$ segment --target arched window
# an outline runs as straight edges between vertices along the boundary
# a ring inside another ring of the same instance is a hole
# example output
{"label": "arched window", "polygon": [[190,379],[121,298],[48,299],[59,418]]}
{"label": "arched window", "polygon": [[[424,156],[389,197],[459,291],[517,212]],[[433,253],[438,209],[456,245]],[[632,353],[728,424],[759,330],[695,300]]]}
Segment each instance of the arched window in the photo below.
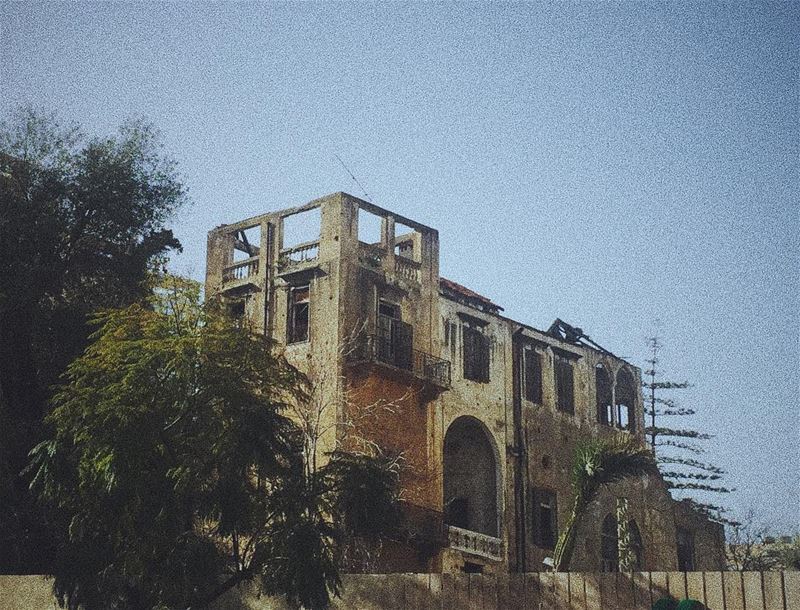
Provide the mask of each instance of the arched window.
{"label": "arched window", "polygon": [[678,527],[676,532],[677,538],[677,549],[678,571],[692,571],[695,569],[694,564],[694,538],[692,533],[687,529]]}
{"label": "arched window", "polygon": [[632,567],[634,571],[644,571],[644,549],[641,534],[635,520],[630,520],[628,524],[631,551],[632,551],[634,561]]}
{"label": "arched window", "polygon": [[608,514],[605,518],[602,524],[601,535],[601,570],[604,572],[615,572],[619,571],[619,558],[618,535],[617,520],[614,514]]}
{"label": "arched window", "polygon": [[605,368],[602,364],[598,364],[595,368],[596,402],[597,408],[597,419],[600,424],[611,426],[613,422],[612,387],[610,378]]}
{"label": "arched window", "polygon": [[446,433],[444,443],[444,469],[443,478],[445,519],[447,524],[493,536],[498,536],[497,465],[493,444],[483,425],[476,419],[469,417],[460,417],[451,424]]}
{"label": "arched window", "polygon": [[632,375],[626,368],[622,368],[617,372],[615,393],[616,401],[618,426],[623,429],[626,429],[632,432],[635,430],[635,398],[636,394],[634,380]]}

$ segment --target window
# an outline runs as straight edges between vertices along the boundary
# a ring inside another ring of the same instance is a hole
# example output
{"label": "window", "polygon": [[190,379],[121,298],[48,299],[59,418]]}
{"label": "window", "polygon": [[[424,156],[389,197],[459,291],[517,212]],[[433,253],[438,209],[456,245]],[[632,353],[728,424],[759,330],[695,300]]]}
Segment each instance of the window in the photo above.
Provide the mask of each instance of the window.
{"label": "window", "polygon": [[542,378],[541,355],[533,349],[526,349],[523,351],[524,359],[524,383],[525,399],[533,403],[542,404]]}
{"label": "window", "polygon": [[557,400],[557,406],[558,410],[573,414],[574,412],[573,365],[571,360],[563,356],[555,355],[555,381]]}
{"label": "window", "polygon": [[688,530],[679,527],[676,532],[677,542],[677,548],[678,570],[682,572],[694,571],[694,538],[692,533]]}
{"label": "window", "polygon": [[228,312],[231,318],[232,318],[238,322],[241,322],[245,315],[245,300],[237,300],[229,303],[228,306]]}
{"label": "window", "polygon": [[611,426],[613,422],[612,393],[612,385],[608,373],[603,365],[598,364],[595,369],[596,398],[597,414],[597,418],[598,422],[604,425]]}
{"label": "window", "polygon": [[553,491],[535,488],[533,492],[534,543],[541,548],[550,549],[554,549],[558,535],[556,494]]}
{"label": "window", "polygon": [[471,380],[485,383],[489,382],[489,342],[488,337],[478,330],[468,326],[464,326],[463,330],[464,370],[464,378]]}
{"label": "window", "polygon": [[615,393],[616,397],[617,417],[617,423],[619,428],[633,432],[635,428],[635,386],[633,377],[627,369],[623,368],[618,371]]}
{"label": "window", "polygon": [[618,537],[617,518],[612,514],[608,514],[603,521],[601,532],[601,571],[606,572],[615,572],[619,571],[619,554]]}
{"label": "window", "polygon": [[295,343],[307,341],[309,337],[309,312],[310,294],[309,285],[290,287],[289,298],[288,316],[287,343]]}
{"label": "window", "polygon": [[379,303],[377,321],[376,355],[382,361],[400,368],[411,370],[413,365],[413,327],[409,324],[402,322],[400,307],[396,304],[381,300]]}

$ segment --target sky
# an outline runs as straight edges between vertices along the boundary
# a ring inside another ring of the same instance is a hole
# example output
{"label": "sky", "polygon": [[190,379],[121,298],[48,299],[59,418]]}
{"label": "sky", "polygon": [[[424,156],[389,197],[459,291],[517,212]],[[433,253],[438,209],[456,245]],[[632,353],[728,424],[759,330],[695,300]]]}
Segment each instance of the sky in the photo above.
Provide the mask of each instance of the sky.
{"label": "sky", "polygon": [[[799,3],[686,2],[485,4],[329,3],[0,3],[0,115],[32,104],[99,135],[111,134],[128,117],[144,116],[161,131],[166,151],[177,160],[192,201],[173,224],[185,250],[172,261],[173,269],[203,278],[207,231],[220,224],[302,203],[331,192],[346,191],[440,230],[440,273],[499,302],[509,317],[546,329],[556,317],[583,328],[596,342],[645,369],[646,338],[657,332],[664,344],[662,364],[668,379],[691,381],[693,387],[673,396],[698,414],[675,423],[713,433],[704,459],[728,470],[724,483],[737,491],[714,500],[741,516],[749,509],[776,533],[800,532],[800,377],[798,154]],[[357,185],[336,158],[337,154],[359,181]]]}

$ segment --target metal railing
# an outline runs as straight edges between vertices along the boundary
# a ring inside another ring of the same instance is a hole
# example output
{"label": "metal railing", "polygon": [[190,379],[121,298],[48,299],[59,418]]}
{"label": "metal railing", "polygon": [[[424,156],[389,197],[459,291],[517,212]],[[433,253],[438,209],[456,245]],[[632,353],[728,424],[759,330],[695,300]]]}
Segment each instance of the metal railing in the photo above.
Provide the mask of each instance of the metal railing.
{"label": "metal railing", "polygon": [[403,349],[399,341],[393,341],[389,338],[376,335],[365,335],[356,340],[347,358],[352,362],[360,362],[364,361],[379,362],[407,371],[420,378],[424,379],[444,388],[449,388],[451,381],[451,365],[448,361],[414,349]]}

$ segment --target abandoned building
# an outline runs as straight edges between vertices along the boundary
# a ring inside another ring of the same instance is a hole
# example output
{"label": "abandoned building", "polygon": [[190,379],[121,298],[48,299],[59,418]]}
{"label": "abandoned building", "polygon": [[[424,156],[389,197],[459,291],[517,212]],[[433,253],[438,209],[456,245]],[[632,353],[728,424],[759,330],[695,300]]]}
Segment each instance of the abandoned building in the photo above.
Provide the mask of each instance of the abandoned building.
{"label": "abandoned building", "polygon": [[[640,370],[589,340],[580,330],[558,320],[545,332],[503,316],[503,309],[491,300],[439,275],[438,231],[347,194],[336,193],[301,206],[273,212],[214,229],[208,236],[206,295],[221,298],[231,312],[276,341],[289,361],[308,374],[330,408],[320,414],[327,423],[319,451],[328,450],[354,433],[404,457],[403,494],[410,536],[383,545],[378,570],[406,572],[472,571],[543,571],[568,513],[572,497],[570,470],[578,440],[616,433],[631,434],[645,444]],[[674,499],[658,477],[639,477],[605,488],[582,525],[571,569],[578,571],[619,571],[619,501],[627,504],[628,533],[636,570],[719,570],[724,568],[723,528]]]}

